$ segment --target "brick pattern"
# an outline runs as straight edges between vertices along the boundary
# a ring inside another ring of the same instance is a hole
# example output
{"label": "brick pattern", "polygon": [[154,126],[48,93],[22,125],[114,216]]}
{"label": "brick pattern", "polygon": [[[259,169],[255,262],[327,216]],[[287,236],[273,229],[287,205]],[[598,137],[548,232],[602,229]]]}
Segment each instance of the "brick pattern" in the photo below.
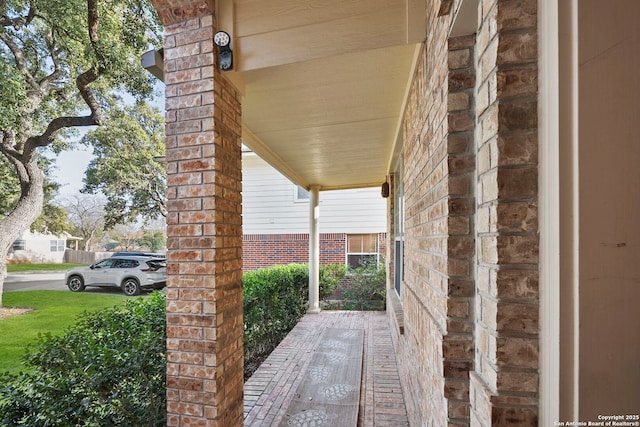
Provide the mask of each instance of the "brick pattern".
{"label": "brick pattern", "polygon": [[[428,35],[412,82],[403,122],[404,158],[405,235],[404,254],[404,281],[402,289],[402,306],[404,317],[404,335],[397,335],[397,351],[410,425],[446,426],[449,418],[445,391],[444,350],[451,359],[453,350],[452,342],[445,347],[443,338],[447,333],[449,271],[451,267],[448,258],[448,235],[455,222],[448,217],[449,201],[449,149],[448,134],[450,123],[457,120],[448,115],[447,100],[449,82],[447,34],[448,27],[442,23],[449,18],[438,18],[439,2],[427,2],[427,28],[432,30]],[[459,220],[460,233],[464,227],[464,222]]]}
{"label": "brick pattern", "polygon": [[198,18],[202,16],[211,15],[214,9],[213,4],[213,0],[149,0],[157,12],[160,19],[165,26],[182,23],[194,18]]}
{"label": "brick pattern", "polygon": [[478,129],[476,135],[478,154],[477,248],[478,252],[477,276],[476,329],[477,350],[471,388],[472,426],[504,425],[537,426],[539,303],[538,299],[537,122],[537,2],[533,0],[504,1],[486,0],[480,3],[481,22],[477,38],[478,71],[477,104]]}
{"label": "brick pattern", "polygon": [[405,276],[402,299],[404,334],[394,333],[411,425],[535,425],[537,421],[538,314],[537,165],[537,67],[536,0],[486,0],[479,2],[480,27],[476,37],[448,38],[448,31],[460,2],[452,2],[444,14],[438,4],[427,4],[428,33],[413,81],[403,124],[405,177]]}
{"label": "brick pattern", "polygon": [[[365,336],[358,427],[405,427],[409,425],[387,317],[384,312],[324,311],[318,314],[307,314],[279,345],[245,384],[244,426],[250,427],[267,427],[279,425],[283,418],[287,407],[293,398],[299,384],[308,374],[307,370],[314,350],[317,346],[325,328],[364,329]],[[334,425],[340,425],[336,419]]]}
{"label": "brick pattern", "polygon": [[[294,263],[309,263],[309,234],[254,234],[243,236],[243,271],[247,271],[279,265]],[[325,265],[335,263],[343,265],[346,261],[346,249],[347,233],[320,233],[320,264]],[[386,233],[378,233],[378,252],[382,258],[386,255]]]}
{"label": "brick pattern", "polygon": [[[243,270],[247,271],[279,265],[294,263],[309,263],[309,234],[264,234],[262,235],[245,235],[243,239]],[[320,234],[320,264],[324,265],[332,263],[344,263],[346,254],[346,234],[337,233]]]}
{"label": "brick pattern", "polygon": [[449,38],[448,69],[448,142],[448,208],[449,230],[447,242],[448,279],[447,323],[446,334],[443,338],[443,347],[445,386],[445,395],[447,399],[448,421],[450,426],[463,426],[469,424],[470,405],[469,394],[469,376],[473,368],[475,343],[473,334],[474,326],[474,302],[475,289],[474,278],[475,242],[474,227],[475,205],[475,188],[474,181],[476,157],[474,144],[475,118],[474,103],[475,93],[475,35]]}
{"label": "brick pattern", "polygon": [[243,395],[242,256],[240,112],[239,92],[218,72],[213,44],[214,21],[209,9],[201,7],[204,3],[194,2],[171,11],[173,19],[165,28],[166,129],[168,266],[167,271],[167,404],[169,426],[220,426],[241,425]]}

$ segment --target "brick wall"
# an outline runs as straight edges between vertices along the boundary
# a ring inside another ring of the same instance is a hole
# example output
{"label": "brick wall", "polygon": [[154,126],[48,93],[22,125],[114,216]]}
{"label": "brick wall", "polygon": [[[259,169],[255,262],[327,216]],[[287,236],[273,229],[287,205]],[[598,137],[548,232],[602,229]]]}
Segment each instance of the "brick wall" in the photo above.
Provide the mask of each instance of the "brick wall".
{"label": "brick wall", "polygon": [[[405,258],[401,308],[390,310],[393,324],[402,317],[403,327],[394,334],[411,425],[483,426],[498,425],[528,426],[537,424],[538,384],[538,326],[537,121],[537,67],[536,0],[485,0],[478,3],[479,28],[476,36],[448,38],[460,1],[427,3],[428,32],[413,80],[403,122],[405,193]],[[391,217],[394,208],[392,200],[388,206]],[[390,272],[396,267],[390,258]]]}
{"label": "brick wall", "polygon": [[448,26],[437,15],[439,2],[427,2],[427,28],[432,29],[420,57],[411,87],[403,125],[404,149],[405,240],[404,249],[404,281],[402,289],[402,309],[404,313],[404,335],[398,336],[399,367],[402,375],[406,402],[411,425],[447,426],[448,415],[443,358],[443,338],[447,329],[447,293],[448,282],[447,237],[449,232],[448,205],[448,122],[447,99],[448,75],[447,65],[448,50],[446,40]]}
{"label": "brick wall", "polygon": [[[309,263],[309,234],[252,234],[243,236],[243,270],[248,271],[278,265],[294,263]],[[324,265],[333,263],[344,264],[346,260],[346,245],[347,233],[320,233],[320,264]],[[386,233],[378,233],[379,254],[384,257],[386,253]]]}
{"label": "brick wall", "polygon": [[504,425],[537,426],[538,386],[538,233],[537,190],[537,4],[536,0],[502,1],[482,1],[480,6],[481,22],[477,39],[478,71],[477,97],[478,195],[477,234],[478,258],[477,272],[476,329],[477,350],[471,388],[472,426]]}
{"label": "brick wall", "polygon": [[447,141],[448,153],[448,203],[447,210],[449,220],[447,245],[448,275],[447,325],[446,334],[443,338],[443,349],[445,385],[445,396],[448,401],[448,417],[450,426],[467,425],[469,421],[470,408],[469,391],[469,375],[474,365],[474,282],[475,238],[474,234],[475,198],[475,164],[476,160],[474,140],[475,122],[475,113],[474,109],[476,72],[475,67],[475,34],[448,39],[448,121],[449,125]]}
{"label": "brick wall", "polygon": [[215,22],[209,1],[184,2],[179,6],[169,7],[165,1],[155,0],[156,7],[165,25],[165,39],[164,46],[166,95],[167,229],[167,408],[167,426],[218,426],[243,425],[242,251],[240,108],[240,94],[218,71],[213,41]]}

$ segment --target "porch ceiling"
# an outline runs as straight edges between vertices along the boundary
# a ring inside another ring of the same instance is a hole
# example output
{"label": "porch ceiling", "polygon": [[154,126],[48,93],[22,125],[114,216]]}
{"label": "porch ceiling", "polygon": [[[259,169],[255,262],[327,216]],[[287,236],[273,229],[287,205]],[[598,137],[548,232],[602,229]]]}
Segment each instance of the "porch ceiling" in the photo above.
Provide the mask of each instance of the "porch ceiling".
{"label": "porch ceiling", "polygon": [[294,182],[305,187],[317,185],[323,190],[377,186],[383,183],[392,161],[408,84],[411,80],[419,45],[426,32],[423,0],[227,0],[218,3],[218,28],[231,33],[234,56],[234,71],[225,74],[242,90],[243,142]]}

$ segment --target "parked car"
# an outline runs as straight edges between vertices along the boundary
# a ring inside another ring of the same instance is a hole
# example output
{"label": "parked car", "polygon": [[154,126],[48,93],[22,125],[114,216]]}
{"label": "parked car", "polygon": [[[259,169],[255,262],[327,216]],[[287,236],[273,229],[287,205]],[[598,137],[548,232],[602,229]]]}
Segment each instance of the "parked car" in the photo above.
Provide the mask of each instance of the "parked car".
{"label": "parked car", "polygon": [[98,262],[90,266],[70,269],[65,273],[65,280],[69,289],[74,292],[84,291],[87,286],[120,287],[125,294],[130,296],[139,295],[143,289],[160,289],[166,286],[166,259],[143,256],[114,256]]}
{"label": "parked car", "polygon": [[129,256],[140,256],[149,257],[162,258],[166,258],[166,255],[162,253],[149,252],[133,251],[120,251],[112,254],[112,257]]}

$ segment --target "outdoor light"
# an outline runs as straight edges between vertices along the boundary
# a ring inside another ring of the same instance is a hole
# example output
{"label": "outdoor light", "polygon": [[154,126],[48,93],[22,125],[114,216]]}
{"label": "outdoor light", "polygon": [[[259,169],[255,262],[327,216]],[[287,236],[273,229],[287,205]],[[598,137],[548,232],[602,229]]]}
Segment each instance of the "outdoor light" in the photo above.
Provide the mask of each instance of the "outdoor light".
{"label": "outdoor light", "polygon": [[383,184],[382,183],[381,190],[381,196],[384,198],[388,198],[390,194],[390,186],[388,181],[387,178]]}
{"label": "outdoor light", "polygon": [[227,32],[223,31],[218,31],[214,36],[214,42],[219,48],[219,65],[220,69],[224,70],[228,70],[232,69],[233,65],[233,54],[231,50],[230,45],[231,37]]}

